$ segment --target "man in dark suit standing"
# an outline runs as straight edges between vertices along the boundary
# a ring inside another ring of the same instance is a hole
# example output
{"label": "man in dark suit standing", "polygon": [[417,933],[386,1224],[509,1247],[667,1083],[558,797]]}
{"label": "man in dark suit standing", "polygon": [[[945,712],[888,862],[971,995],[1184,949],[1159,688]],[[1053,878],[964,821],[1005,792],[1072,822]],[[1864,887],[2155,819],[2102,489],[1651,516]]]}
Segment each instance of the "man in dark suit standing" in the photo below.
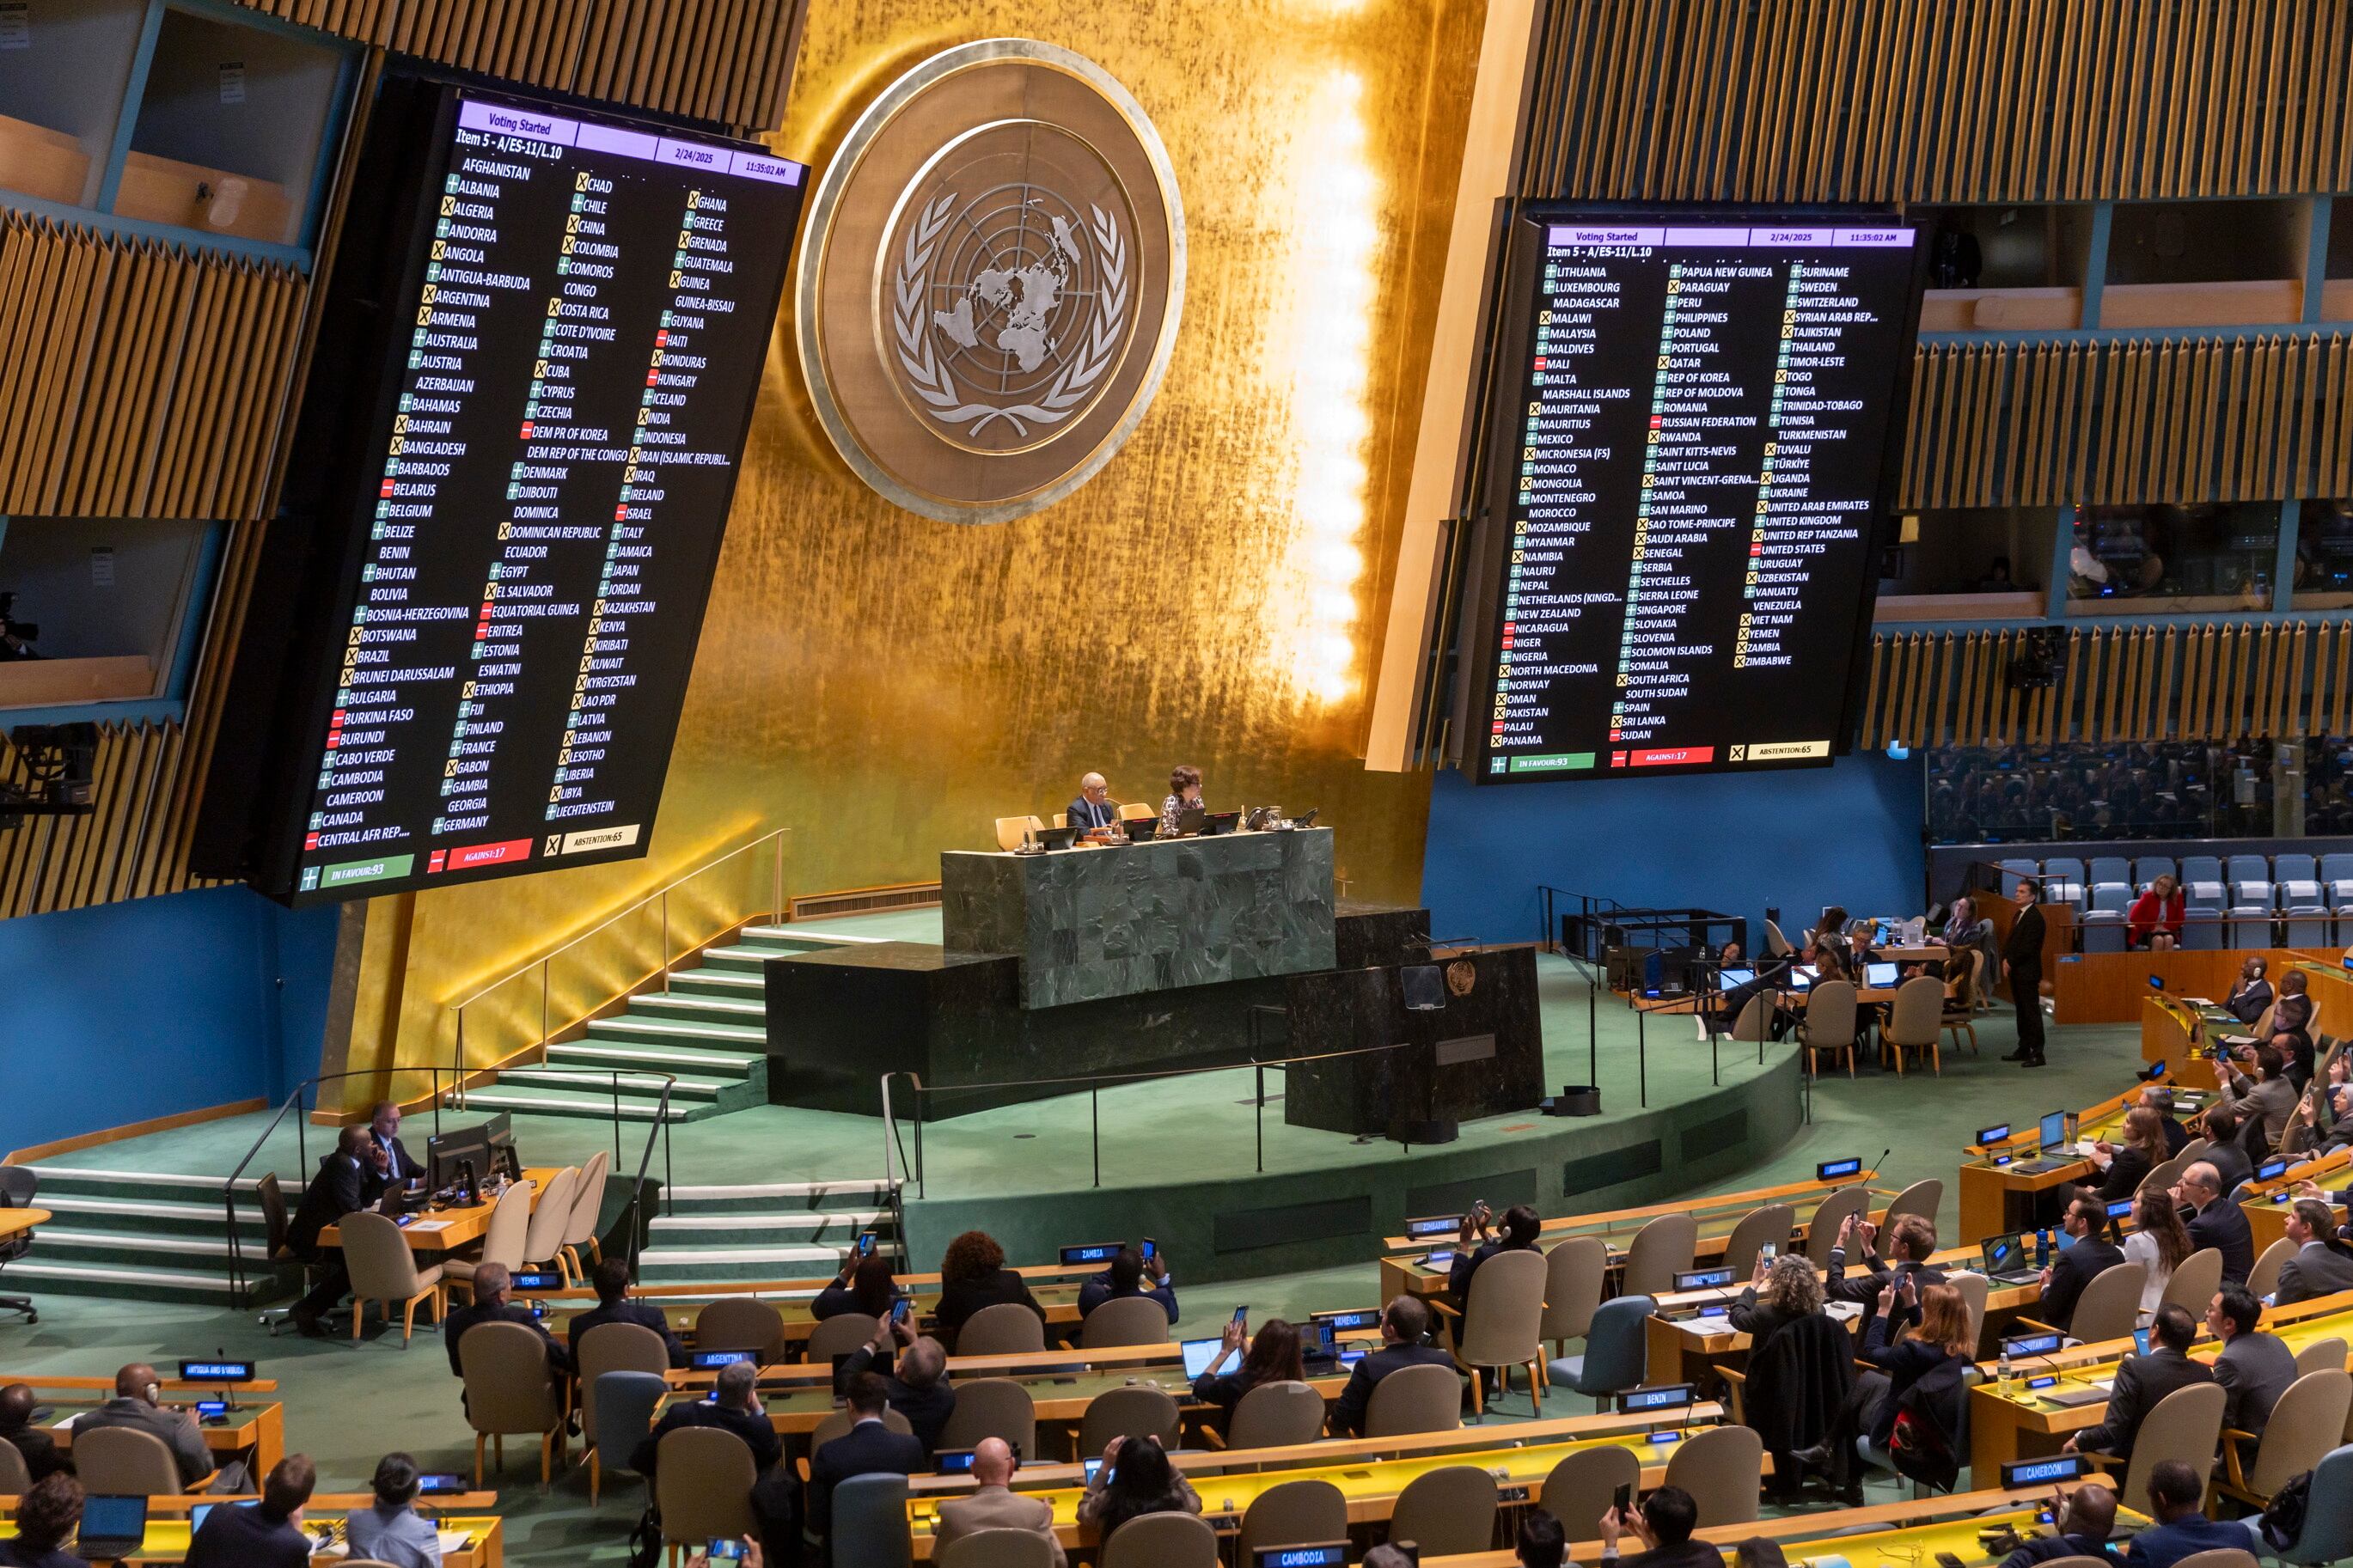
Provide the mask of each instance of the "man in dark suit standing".
{"label": "man in dark suit standing", "polygon": [[2251,1226],[2242,1210],[2224,1195],[2216,1166],[2202,1158],[2187,1167],[2173,1192],[2176,1202],[2197,1211],[2186,1226],[2193,1250],[2214,1247],[2222,1254],[2221,1278],[2225,1286],[2242,1285],[2253,1269],[2253,1258]]}
{"label": "man in dark suit standing", "polygon": [[576,1363],[582,1340],[589,1330],[611,1322],[631,1323],[660,1334],[673,1369],[686,1366],[686,1350],[659,1309],[647,1302],[628,1300],[627,1293],[629,1282],[628,1264],[623,1258],[612,1258],[599,1262],[592,1271],[592,1283],[598,1298],[598,1306],[572,1319],[568,1334],[570,1350]]}
{"label": "man in dark suit standing", "polygon": [[1400,1294],[1387,1305],[1381,1321],[1382,1346],[1361,1358],[1333,1407],[1328,1425],[1333,1436],[1362,1436],[1373,1390],[1389,1374],[1409,1366],[1430,1364],[1454,1368],[1450,1353],[1424,1343],[1430,1326],[1430,1308],[1416,1298]]}
{"label": "man in dark suit standing", "polygon": [[321,1333],[320,1318],[342,1300],[350,1289],[350,1279],[340,1248],[322,1248],[320,1235],[347,1215],[372,1206],[385,1191],[386,1158],[367,1127],[347,1126],[340,1132],[335,1149],[323,1156],[290,1224],[287,1241],[294,1254],[319,1268],[320,1282],[290,1310],[298,1329],[307,1336]]}
{"label": "man in dark suit standing", "polygon": [[910,1475],[925,1470],[930,1463],[919,1440],[912,1435],[891,1432],[882,1416],[889,1402],[883,1379],[869,1372],[850,1380],[847,1395],[854,1424],[849,1432],[818,1448],[811,1461],[807,1495],[807,1531],[815,1538],[830,1537],[832,1491],[839,1483],[852,1477],[876,1473]]}
{"label": "man in dark suit standing", "polygon": [[2105,1239],[2105,1206],[2097,1198],[2079,1195],[2069,1205],[2062,1224],[2070,1242],[2057,1258],[2042,1270],[2040,1321],[2067,1331],[2081,1293],[2102,1270],[2125,1261],[2122,1250]]}
{"label": "man in dark suit standing", "polygon": [[2065,1451],[2110,1454],[2127,1463],[2142,1421],[2163,1398],[2179,1389],[2215,1382],[2213,1371],[2187,1353],[2195,1338],[2198,1324],[2187,1310],[2175,1304],[2160,1308],[2151,1324],[2152,1352],[2145,1356],[2127,1356],[2118,1366],[2102,1424],[2071,1436],[2063,1446]]}
{"label": "man in dark suit standing", "polygon": [[2043,1021],[2041,1007],[2040,986],[2042,979],[2045,925],[2040,908],[2040,888],[2032,879],[2022,877],[2018,879],[2015,899],[2017,911],[2002,953],[2016,1012],[2017,1048],[2005,1058],[2029,1067],[2045,1065]]}
{"label": "man in dark suit standing", "polygon": [[2298,1249],[2281,1267],[2274,1299],[2274,1304],[2284,1306],[2353,1289],[2353,1254],[2337,1240],[2334,1213],[2326,1202],[2305,1196],[2295,1203],[2288,1216],[2284,1234]]}
{"label": "man in dark suit standing", "polygon": [[2214,1364],[2214,1376],[2230,1394],[2223,1418],[2223,1429],[2246,1431],[2260,1439],[2275,1403],[2297,1377],[2295,1353],[2277,1337],[2258,1331],[2263,1305],[2241,1285],[2228,1283],[2214,1297],[2206,1317],[2207,1328],[2224,1342]]}
{"label": "man in dark suit standing", "polygon": [[398,1135],[402,1116],[401,1109],[395,1101],[378,1101],[372,1109],[369,1131],[371,1140],[385,1155],[385,1175],[387,1184],[404,1187],[423,1182],[427,1173],[425,1166],[409,1152]]}

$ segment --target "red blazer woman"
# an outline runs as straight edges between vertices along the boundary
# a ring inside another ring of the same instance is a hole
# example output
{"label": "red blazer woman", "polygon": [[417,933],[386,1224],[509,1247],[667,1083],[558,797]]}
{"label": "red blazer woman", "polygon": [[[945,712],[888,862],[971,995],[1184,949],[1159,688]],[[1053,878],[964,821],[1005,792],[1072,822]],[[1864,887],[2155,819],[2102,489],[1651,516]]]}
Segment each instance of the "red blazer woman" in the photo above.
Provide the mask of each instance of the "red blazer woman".
{"label": "red blazer woman", "polygon": [[2186,900],[2184,893],[2178,887],[2162,898],[2154,887],[2139,895],[2126,912],[2132,946],[2146,947],[2152,936],[2160,931],[2179,943],[2183,931]]}

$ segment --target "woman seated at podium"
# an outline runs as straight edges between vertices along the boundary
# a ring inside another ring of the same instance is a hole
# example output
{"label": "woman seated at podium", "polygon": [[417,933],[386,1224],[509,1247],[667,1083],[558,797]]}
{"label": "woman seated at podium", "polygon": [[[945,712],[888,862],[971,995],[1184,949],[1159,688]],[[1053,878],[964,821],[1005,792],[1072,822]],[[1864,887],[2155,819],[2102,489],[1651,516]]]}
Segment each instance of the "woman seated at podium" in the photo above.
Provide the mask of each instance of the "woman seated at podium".
{"label": "woman seated at podium", "polygon": [[1200,769],[1187,764],[1179,764],[1173,769],[1170,777],[1170,793],[1165,799],[1161,808],[1158,836],[1165,837],[1175,837],[1179,831],[1179,822],[1186,811],[1196,809],[1206,810]]}

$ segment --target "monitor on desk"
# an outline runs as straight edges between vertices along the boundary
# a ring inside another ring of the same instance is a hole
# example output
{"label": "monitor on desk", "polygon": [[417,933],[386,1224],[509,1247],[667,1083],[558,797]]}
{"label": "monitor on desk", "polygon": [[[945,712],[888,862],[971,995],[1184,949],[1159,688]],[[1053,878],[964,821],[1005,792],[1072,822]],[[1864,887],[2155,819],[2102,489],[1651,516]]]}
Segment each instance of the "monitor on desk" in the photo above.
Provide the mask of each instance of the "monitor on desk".
{"label": "monitor on desk", "polygon": [[1809,991],[1814,983],[1814,976],[1800,965],[1788,970],[1788,983],[1790,989],[1796,992],[1802,993]]}
{"label": "monitor on desk", "polygon": [[1862,1169],[1861,1157],[1848,1157],[1842,1159],[1817,1163],[1816,1177],[1818,1182],[1840,1181],[1860,1175]]}
{"label": "monitor on desk", "polygon": [[2020,1267],[2024,1258],[2022,1237],[2017,1233],[1985,1238],[1980,1244],[1982,1271],[1989,1277],[2006,1273]]}
{"label": "monitor on desk", "polygon": [[2056,1153],[2067,1145],[2067,1112],[2061,1110],[2043,1115],[2040,1120],[2039,1142],[2042,1152],[2046,1154]]}
{"label": "monitor on desk", "polygon": [[489,1146],[492,1159],[502,1166],[510,1179],[521,1180],[522,1167],[516,1145],[511,1113],[500,1111],[484,1123],[480,1130]]}
{"label": "monitor on desk", "polygon": [[1874,989],[1890,989],[1897,985],[1899,979],[1899,965],[1894,962],[1869,962],[1865,966],[1866,985]]}
{"label": "monitor on desk", "polygon": [[1977,1146],[1989,1153],[2008,1142],[2011,1134],[2010,1124],[2004,1123],[1979,1130],[1975,1140]]}
{"label": "monitor on desk", "polygon": [[1743,967],[1725,967],[1718,970],[1718,983],[1720,990],[1732,990],[1753,984],[1757,976],[1753,969]]}
{"label": "monitor on desk", "polygon": [[460,1179],[461,1167],[470,1167],[478,1184],[490,1176],[490,1146],[486,1127],[477,1126],[428,1138],[427,1148],[429,1184],[436,1191],[452,1186]]}
{"label": "monitor on desk", "polygon": [[1182,1342],[1181,1348],[1186,1377],[1197,1380],[1205,1373],[1216,1360],[1223,1346],[1222,1338],[1209,1338]]}

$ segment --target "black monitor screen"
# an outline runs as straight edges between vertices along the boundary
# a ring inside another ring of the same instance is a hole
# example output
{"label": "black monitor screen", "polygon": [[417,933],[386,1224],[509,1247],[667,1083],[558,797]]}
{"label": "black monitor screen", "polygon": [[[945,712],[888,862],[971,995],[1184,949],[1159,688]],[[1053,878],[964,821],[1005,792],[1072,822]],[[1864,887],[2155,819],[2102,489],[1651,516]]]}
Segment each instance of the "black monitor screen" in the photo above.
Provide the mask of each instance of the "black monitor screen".
{"label": "black monitor screen", "polygon": [[1467,691],[1473,705],[1461,763],[1480,784],[1824,765],[1852,744],[1857,684],[1894,494],[1923,268],[1920,231],[1876,213],[1697,210],[1636,214],[1539,204],[1521,209],[1504,286],[1485,528],[1464,646],[1483,661]]}
{"label": "black monitor screen", "polygon": [[220,766],[237,768],[233,787],[208,789],[201,860],[294,902],[351,898],[646,854],[806,189],[806,170],[754,144],[406,79],[388,85],[372,117],[359,184],[372,194],[361,229],[341,244],[288,488],[240,651]]}

